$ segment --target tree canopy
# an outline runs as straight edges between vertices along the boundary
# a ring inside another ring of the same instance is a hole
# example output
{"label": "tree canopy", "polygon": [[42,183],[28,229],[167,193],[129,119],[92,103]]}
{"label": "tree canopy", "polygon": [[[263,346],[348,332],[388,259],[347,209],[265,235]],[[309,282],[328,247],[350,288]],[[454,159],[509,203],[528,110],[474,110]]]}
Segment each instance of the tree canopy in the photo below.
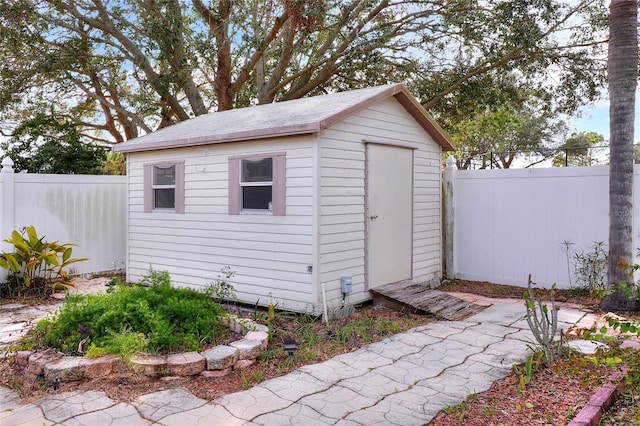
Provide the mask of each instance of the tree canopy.
{"label": "tree canopy", "polygon": [[83,142],[74,123],[67,121],[60,121],[53,117],[38,113],[36,116],[25,121],[14,130],[12,138],[0,145],[0,149],[14,161],[14,169],[18,172],[61,174],[101,174],[103,162],[107,156],[107,148]]}
{"label": "tree canopy", "polygon": [[456,151],[457,165],[459,169],[510,168],[516,158],[522,158],[529,166],[543,161],[554,155],[557,147],[566,134],[566,126],[563,121],[552,117],[548,113],[533,111],[527,109],[515,110],[502,107],[495,111],[485,110],[452,125],[451,135],[456,145]]}
{"label": "tree canopy", "polygon": [[534,100],[544,111],[569,112],[597,97],[603,81],[605,63],[601,59],[607,15],[601,0],[585,0],[569,5],[553,0],[277,0],[0,0],[0,51],[4,60],[0,70],[0,121],[4,134],[10,134],[17,125],[53,107],[53,115],[73,122],[84,139],[116,143],[209,112],[391,82],[405,82],[432,114],[447,125],[490,108],[494,111],[506,100],[521,106]]}
{"label": "tree canopy", "polygon": [[559,149],[562,153],[554,157],[553,162],[553,166],[591,166],[601,164],[601,160],[596,155],[603,150],[605,141],[604,136],[596,132],[583,132],[572,133],[565,142]]}

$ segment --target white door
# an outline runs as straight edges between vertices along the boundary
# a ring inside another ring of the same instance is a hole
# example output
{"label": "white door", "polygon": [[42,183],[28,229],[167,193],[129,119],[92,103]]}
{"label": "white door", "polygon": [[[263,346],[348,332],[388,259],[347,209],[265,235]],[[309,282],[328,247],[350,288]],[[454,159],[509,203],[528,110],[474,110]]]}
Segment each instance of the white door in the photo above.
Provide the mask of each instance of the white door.
{"label": "white door", "polygon": [[412,220],[413,186],[412,182],[413,168],[413,150],[406,148],[374,144],[367,144],[367,277],[368,289],[393,282],[412,278]]}

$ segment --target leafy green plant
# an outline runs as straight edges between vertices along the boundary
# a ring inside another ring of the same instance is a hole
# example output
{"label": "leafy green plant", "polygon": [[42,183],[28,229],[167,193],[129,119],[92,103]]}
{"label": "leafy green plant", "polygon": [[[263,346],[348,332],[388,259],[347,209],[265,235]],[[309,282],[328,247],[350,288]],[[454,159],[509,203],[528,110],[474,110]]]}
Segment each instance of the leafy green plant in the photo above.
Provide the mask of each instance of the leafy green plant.
{"label": "leafy green plant", "polygon": [[229,282],[236,273],[228,266],[224,266],[221,270],[216,279],[209,283],[205,289],[205,293],[218,303],[224,301],[233,301],[237,299],[233,285]]}
{"label": "leafy green plant", "polygon": [[[597,296],[602,297],[607,287],[607,278],[608,258],[607,245],[603,242],[596,242],[586,250],[578,249],[570,257],[570,247],[573,243],[564,240],[570,283],[570,287],[578,289],[584,289],[590,292],[594,292]],[[573,274],[575,277],[575,283],[571,283],[571,267],[573,267]]]}
{"label": "leafy green plant", "polygon": [[72,258],[72,243],[59,244],[58,242],[46,242],[43,237],[38,237],[37,232],[34,226],[27,226],[20,231],[14,230],[9,238],[3,240],[14,246],[14,253],[2,252],[0,256],[0,267],[9,270],[9,290],[15,292],[16,296],[21,297],[24,290],[31,289],[38,295],[43,296],[48,294],[56,282],[69,283],[67,267],[74,263],[86,260],[86,258]]}
{"label": "leafy green plant", "polygon": [[190,289],[172,287],[167,271],[151,273],[143,278],[144,285],[127,286],[117,285],[111,293],[94,295],[75,295],[67,297],[62,308],[55,317],[40,321],[35,327],[34,336],[43,346],[54,347],[68,354],[83,354],[86,350],[92,354],[114,353],[127,357],[138,351],[160,353],[201,350],[205,344],[214,343],[214,337],[221,338],[229,333],[221,319],[224,312],[207,294]]}
{"label": "leafy green plant", "polygon": [[558,323],[557,313],[559,309],[556,305],[554,300],[555,284],[550,288],[549,295],[551,305],[550,310],[547,305],[542,302],[541,298],[532,287],[533,282],[529,274],[527,291],[524,293],[524,297],[526,310],[526,320],[536,340],[540,345],[544,358],[544,362],[547,366],[551,365],[556,358],[562,354],[563,340],[562,333],[560,336],[560,341],[556,342]]}
{"label": "leafy green plant", "polygon": [[513,365],[513,371],[518,379],[517,389],[518,393],[522,393],[530,382],[534,374],[535,374],[539,367],[542,355],[541,351],[529,356],[523,366],[519,366],[516,364]]}
{"label": "leafy green plant", "polygon": [[613,328],[614,330],[618,330],[623,333],[629,333],[633,334],[640,335],[640,322],[632,320],[622,318],[618,317],[609,317],[607,321],[608,321],[609,326]]}

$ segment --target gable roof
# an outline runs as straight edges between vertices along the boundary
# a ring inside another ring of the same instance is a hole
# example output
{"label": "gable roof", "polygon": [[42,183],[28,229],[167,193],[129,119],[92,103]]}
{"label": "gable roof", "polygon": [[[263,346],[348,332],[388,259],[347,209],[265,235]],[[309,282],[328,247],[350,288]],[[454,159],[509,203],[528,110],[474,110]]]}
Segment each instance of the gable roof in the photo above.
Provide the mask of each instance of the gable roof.
{"label": "gable roof", "polygon": [[448,135],[434,120],[402,84],[388,85],[329,94],[206,114],[173,125],[154,132],[116,145],[114,151],[123,153],[164,149],[276,137],[319,132],[336,122],[372,104],[393,96],[439,145],[445,150],[454,150],[453,145]]}

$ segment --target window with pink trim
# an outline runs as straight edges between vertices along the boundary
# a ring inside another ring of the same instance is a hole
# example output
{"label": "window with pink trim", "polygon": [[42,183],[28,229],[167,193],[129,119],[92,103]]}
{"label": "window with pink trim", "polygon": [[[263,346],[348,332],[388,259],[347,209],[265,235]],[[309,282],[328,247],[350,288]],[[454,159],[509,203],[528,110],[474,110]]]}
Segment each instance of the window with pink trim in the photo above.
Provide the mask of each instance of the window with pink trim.
{"label": "window with pink trim", "polygon": [[173,211],[177,213],[184,213],[184,162],[162,162],[164,163],[148,164],[144,165],[144,212],[161,211]]}
{"label": "window with pink trim", "polygon": [[285,153],[274,153],[270,154],[229,157],[229,214],[260,213],[269,213],[275,215],[285,215],[286,209],[285,195],[286,167],[285,161],[286,157]]}

